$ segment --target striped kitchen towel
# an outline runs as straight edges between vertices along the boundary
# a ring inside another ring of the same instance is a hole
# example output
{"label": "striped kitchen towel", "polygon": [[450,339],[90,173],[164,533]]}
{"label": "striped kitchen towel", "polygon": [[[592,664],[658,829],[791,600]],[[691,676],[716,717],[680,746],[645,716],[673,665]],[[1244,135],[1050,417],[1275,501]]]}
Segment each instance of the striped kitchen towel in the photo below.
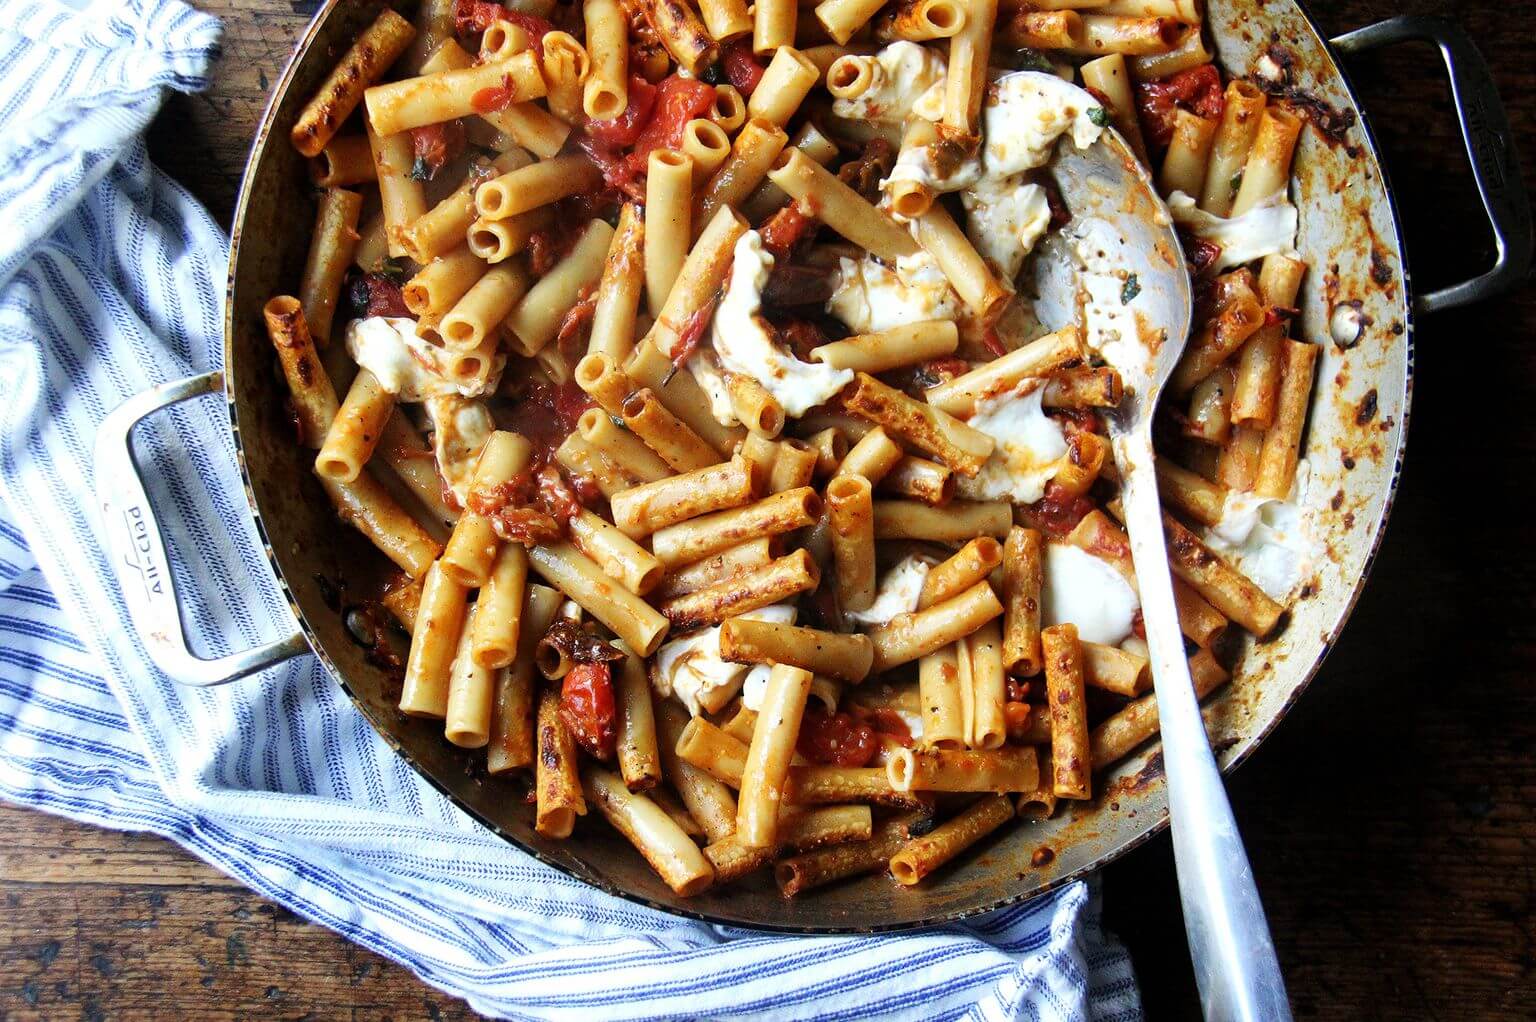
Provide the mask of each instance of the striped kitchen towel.
{"label": "striped kitchen towel", "polygon": [[[271,899],[392,959],[487,1014],[524,1018],[1135,1018],[1141,1010],[1128,956],[1100,930],[1094,888],[1080,883],[1026,906],[930,931],[873,937],[783,937],[686,921],[597,893],[514,849],[460,813],[391,752],[312,657],[216,691],[180,689],[148,664],[111,583],[93,506],[90,455],[96,423],[125,398],[155,384],[218,366],[225,237],[201,207],[148,161],[141,135],[167,90],[200,91],[218,47],[219,23],[175,0],[0,0],[0,407],[0,797],[92,823],[165,835]],[[248,518],[221,401],[186,404],[140,428],[137,446],[166,526],[191,635],[211,654],[249,645],[292,629]]]}

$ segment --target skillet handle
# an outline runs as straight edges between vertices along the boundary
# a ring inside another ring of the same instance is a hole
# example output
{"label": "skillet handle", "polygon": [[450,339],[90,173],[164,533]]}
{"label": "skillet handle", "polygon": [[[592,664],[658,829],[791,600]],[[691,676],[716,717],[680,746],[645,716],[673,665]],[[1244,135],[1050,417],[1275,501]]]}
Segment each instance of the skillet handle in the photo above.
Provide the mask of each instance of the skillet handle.
{"label": "skillet handle", "polygon": [[99,427],[94,450],[94,470],[99,507],[118,584],[139,637],[156,666],[176,682],[201,688],[233,681],[309,651],[303,635],[297,632],[283,639],[214,659],[199,658],[188,646],[163,537],[132,454],[131,433],[138,421],[171,405],[222,390],[223,374],[217,371],[161,385],[134,396],[106,416]]}
{"label": "skillet handle", "polygon": [[1486,61],[1462,27],[1442,17],[1399,16],[1340,35],[1331,40],[1332,47],[1346,55],[1414,40],[1430,41],[1439,48],[1448,73],[1452,96],[1474,178],[1495,238],[1497,254],[1493,267],[1475,278],[1422,295],[1416,303],[1419,312],[1433,312],[1457,307],[1490,298],[1522,283],[1530,269],[1533,245],[1532,212],[1519,166],[1514,140],[1504,108]]}

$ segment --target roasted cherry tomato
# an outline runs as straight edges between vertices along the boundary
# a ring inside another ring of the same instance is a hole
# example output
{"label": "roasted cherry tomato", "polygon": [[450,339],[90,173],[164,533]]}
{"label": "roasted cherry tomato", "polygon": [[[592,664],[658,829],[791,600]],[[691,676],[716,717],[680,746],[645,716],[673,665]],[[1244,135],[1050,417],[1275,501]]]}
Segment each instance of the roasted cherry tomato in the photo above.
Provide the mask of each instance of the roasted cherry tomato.
{"label": "roasted cherry tomato", "polygon": [[596,120],[588,121],[585,129],[587,134],[607,146],[616,148],[633,145],[649,121],[656,106],[659,89],[638,76],[631,75],[628,87],[628,106],[618,117],[608,120]]}
{"label": "roasted cherry tomato", "polygon": [[560,710],[561,719],[574,738],[588,753],[601,760],[610,760],[615,752],[616,729],[616,711],[609,665],[603,662],[574,664],[563,679]]}
{"label": "roasted cherry tomato", "polygon": [[870,725],[856,722],[847,712],[829,716],[824,710],[808,708],[803,717],[797,747],[800,753],[810,760],[819,764],[858,767],[866,766],[874,756],[879,746],[875,731]]}
{"label": "roasted cherry tomato", "polygon": [[731,43],[723,49],[721,62],[723,70],[728,81],[745,97],[750,97],[765,73],[767,67],[761,63],[753,52],[749,40],[743,39]]}
{"label": "roasted cherry tomato", "polygon": [[640,168],[644,167],[651,151],[656,148],[678,148],[681,142],[683,130],[688,121],[705,115],[715,101],[716,92],[714,87],[696,79],[682,77],[675,73],[663,79],[658,85],[652,115],[635,140],[630,160]]}

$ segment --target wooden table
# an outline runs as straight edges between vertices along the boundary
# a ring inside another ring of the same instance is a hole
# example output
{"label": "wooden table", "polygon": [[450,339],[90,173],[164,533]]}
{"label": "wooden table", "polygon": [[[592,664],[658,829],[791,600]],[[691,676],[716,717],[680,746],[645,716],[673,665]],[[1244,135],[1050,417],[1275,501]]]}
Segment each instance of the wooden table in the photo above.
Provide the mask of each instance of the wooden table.
{"label": "wooden table", "polygon": [[[1411,456],[1383,551],[1353,621],[1306,699],[1230,785],[1299,1016],[1337,1019],[1536,1017],[1536,662],[1536,549],[1529,526],[1536,376],[1536,295],[1529,289],[1495,303],[1420,320]],[[157,838],[100,831],[1,806],[0,1018],[124,1017],[463,1018],[468,1009],[328,931],[306,924]],[[1433,51],[1410,47],[1360,62],[1359,77],[1387,146],[1420,287],[1450,282],[1485,263],[1489,248]],[[150,133],[154,157],[227,223],[248,143],[268,89],[314,5],[306,0],[201,0],[226,22],[224,53],[209,95],[172,98]],[[1164,836],[1105,871],[1106,921],[1131,946],[1152,1018],[1193,1018],[1196,1003],[1174,887],[1170,846]],[[1528,57],[1536,38],[1536,2],[1350,0],[1317,6],[1325,28],[1337,32],[1400,12],[1455,13],[1476,37],[1499,77],[1528,173],[1536,171],[1536,74]]]}

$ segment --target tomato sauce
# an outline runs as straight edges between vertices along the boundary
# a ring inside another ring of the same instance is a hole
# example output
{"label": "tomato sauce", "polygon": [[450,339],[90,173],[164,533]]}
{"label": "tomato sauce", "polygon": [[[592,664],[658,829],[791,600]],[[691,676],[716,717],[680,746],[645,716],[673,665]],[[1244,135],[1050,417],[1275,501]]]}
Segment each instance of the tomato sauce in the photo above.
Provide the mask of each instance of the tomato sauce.
{"label": "tomato sauce", "polygon": [[466,140],[465,127],[460,119],[417,127],[410,130],[414,159],[411,175],[415,179],[428,181],[433,180],[446,164],[464,151]]}
{"label": "tomato sauce", "polygon": [[724,48],[721,59],[722,69],[729,83],[733,86],[745,97],[750,97],[761,80],[766,70],[766,66],[760,62],[752,50],[750,39],[741,39],[731,43]]}
{"label": "tomato sauce", "polygon": [[1053,481],[1047,484],[1046,491],[1041,500],[1025,508],[1024,512],[1034,527],[1052,536],[1064,536],[1070,533],[1084,517],[1094,510],[1093,501],[1085,496],[1072,496]]}
{"label": "tomato sauce", "polygon": [[819,764],[849,767],[862,767],[868,765],[878,750],[879,742],[874,728],[868,724],[856,721],[849,713],[828,714],[821,708],[808,708],[803,717],[797,744],[798,751],[807,759]]}
{"label": "tomato sauce", "polygon": [[681,143],[683,130],[688,121],[705,115],[714,103],[716,94],[713,87],[696,79],[682,77],[675,73],[663,79],[657,87],[651,115],[633,141],[633,150],[628,159],[638,173],[644,171],[651,150],[658,148],[678,148]]}
{"label": "tomato sauce", "polygon": [[1143,131],[1149,142],[1159,148],[1166,148],[1172,139],[1176,109],[1184,109],[1208,119],[1220,119],[1224,109],[1224,98],[1220,74],[1214,65],[1208,64],[1182,71],[1161,80],[1136,83],[1136,98]]}

